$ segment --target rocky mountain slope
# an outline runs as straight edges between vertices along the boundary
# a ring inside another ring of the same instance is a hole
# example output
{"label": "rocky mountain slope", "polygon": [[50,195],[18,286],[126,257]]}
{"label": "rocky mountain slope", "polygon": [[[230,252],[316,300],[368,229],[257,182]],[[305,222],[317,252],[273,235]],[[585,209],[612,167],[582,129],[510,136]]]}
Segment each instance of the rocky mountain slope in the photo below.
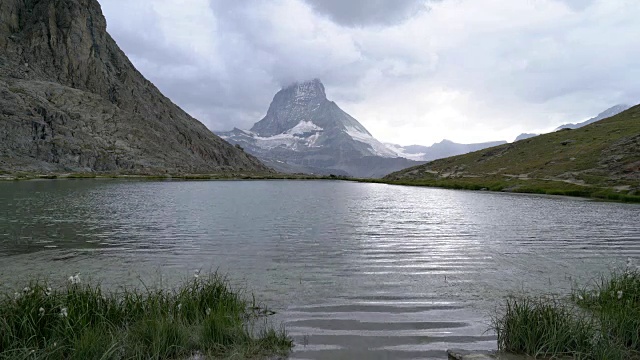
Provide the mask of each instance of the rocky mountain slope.
{"label": "rocky mountain slope", "polygon": [[430,146],[412,145],[408,146],[404,146],[393,144],[386,144],[388,148],[395,152],[398,156],[418,161],[429,161],[467,153],[495,146],[501,145],[506,143],[506,141],[497,141],[481,143],[465,144],[456,143],[446,139]]}
{"label": "rocky mountain slope", "polygon": [[0,172],[59,172],[182,173],[210,173],[230,171],[262,172],[271,171],[256,159],[222,140],[160,93],[156,87],[139,73],[106,31],[106,21],[96,0],[1,0],[0,5]]}
{"label": "rocky mountain slope", "polygon": [[630,198],[640,200],[640,106],[636,106],[619,114],[574,130],[565,129],[531,138],[463,155],[438,160],[388,175],[386,181],[413,184],[478,189],[483,188],[500,190],[594,196],[605,196],[611,198]]}
{"label": "rocky mountain slope", "polygon": [[228,132],[219,132],[220,136],[233,144],[237,144],[269,165],[280,171],[343,175],[358,177],[378,177],[419,163],[398,157],[396,153],[374,138],[358,121],[342,110],[333,102],[328,100],[322,83],[318,79],[294,84],[279,91],[275,96],[264,118],[258,122],[249,130],[234,129]]}

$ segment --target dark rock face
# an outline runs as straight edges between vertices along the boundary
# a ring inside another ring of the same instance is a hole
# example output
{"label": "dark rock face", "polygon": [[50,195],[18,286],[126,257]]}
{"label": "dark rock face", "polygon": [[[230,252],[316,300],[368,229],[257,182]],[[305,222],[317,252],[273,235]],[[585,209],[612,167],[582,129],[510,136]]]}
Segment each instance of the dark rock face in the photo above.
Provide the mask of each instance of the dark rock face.
{"label": "dark rock face", "polygon": [[252,171],[271,171],[255,158],[223,141],[161,94],[157,88],[140,74],[106,31],[106,21],[96,0],[1,0],[0,5],[0,171],[101,171],[135,173]]}
{"label": "dark rock face", "polygon": [[258,122],[248,131],[237,129],[227,132],[219,133],[223,138],[242,147],[248,152],[257,156],[263,161],[277,170],[285,172],[303,172],[319,174],[329,174],[359,177],[380,177],[394,171],[419,164],[418,162],[398,157],[394,152],[373,137],[358,121],[342,110],[333,102],[327,99],[323,84],[317,79],[306,82],[297,83],[283,89],[276,94],[264,118]]}

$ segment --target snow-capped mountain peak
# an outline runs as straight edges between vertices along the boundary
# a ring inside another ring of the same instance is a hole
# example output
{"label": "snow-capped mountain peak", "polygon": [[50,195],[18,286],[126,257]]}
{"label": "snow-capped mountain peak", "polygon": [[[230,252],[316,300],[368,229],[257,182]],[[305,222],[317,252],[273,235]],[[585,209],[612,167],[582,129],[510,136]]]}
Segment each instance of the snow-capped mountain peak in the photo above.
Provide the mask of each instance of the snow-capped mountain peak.
{"label": "snow-capped mountain peak", "polygon": [[[265,117],[259,121],[248,131],[236,130],[218,134],[226,140],[240,145],[247,151],[263,159],[272,159],[279,164],[286,163],[338,174],[345,173],[355,176],[380,176],[397,169],[415,164],[405,159],[398,159],[398,155],[372,136],[362,124],[338,107],[336,103],[327,99],[324,86],[319,80],[315,79],[310,81],[293,84],[282,89],[275,95]],[[379,166],[371,163],[376,161],[385,163]],[[380,158],[388,160],[371,160]],[[361,167],[354,170],[354,166]]]}
{"label": "snow-capped mountain peak", "polygon": [[[324,86],[319,80],[315,79],[310,81],[293,84],[280,90],[274,97],[265,117],[254,125],[248,133],[255,134],[256,146],[271,149],[275,147],[287,148],[297,151],[301,151],[305,148],[336,147],[343,149],[348,148],[361,156],[377,156],[393,158],[398,156],[377,140],[355,119],[343,111],[334,103],[327,99]],[[231,141],[233,137],[228,134],[221,134]]]}

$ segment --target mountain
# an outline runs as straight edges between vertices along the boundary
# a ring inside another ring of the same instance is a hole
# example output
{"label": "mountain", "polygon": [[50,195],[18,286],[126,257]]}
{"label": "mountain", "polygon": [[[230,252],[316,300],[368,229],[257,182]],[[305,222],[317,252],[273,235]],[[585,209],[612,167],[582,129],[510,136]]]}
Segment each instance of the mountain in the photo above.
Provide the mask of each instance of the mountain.
{"label": "mountain", "polygon": [[250,130],[241,130],[236,128],[231,131],[217,133],[224,139],[243,148],[247,152],[255,155],[267,164],[280,171],[343,175],[357,177],[380,177],[390,172],[418,164],[414,161],[398,157],[395,153],[373,137],[358,121],[338,107],[336,103],[327,99],[324,86],[318,78],[310,81],[293,84],[280,90],[274,97],[264,118],[256,123]]}
{"label": "mountain", "polygon": [[140,74],[106,31],[106,21],[97,0],[1,0],[0,5],[0,172],[110,172],[146,174],[153,173],[211,173],[231,171],[264,172],[270,170],[253,157],[225,142],[161,94],[157,88]]}
{"label": "mountain", "polygon": [[567,129],[508,144],[498,146],[463,155],[437,160],[388,175],[384,180],[389,182],[475,189],[485,188],[495,190],[595,196],[617,199],[633,199],[640,201],[640,106],[636,106],[619,114],[573,130]]}
{"label": "mountain", "polygon": [[393,144],[386,144],[388,148],[395,152],[398,156],[417,161],[428,161],[463,154],[507,143],[504,141],[498,141],[481,143],[467,144],[461,144],[446,140],[442,140],[442,141],[431,146],[412,145],[408,146],[404,146]]}
{"label": "mountain", "polygon": [[515,138],[514,142],[531,138],[539,135],[540,134],[530,133],[522,133]]}
{"label": "mountain", "polygon": [[597,115],[597,116],[582,122],[573,124],[571,123],[562,125],[554,130],[555,131],[568,128],[569,129],[576,129],[595,122],[618,114],[630,108],[630,105],[620,104],[609,108]]}
{"label": "mountain", "polygon": [[[564,129],[576,129],[595,122],[618,114],[630,108],[630,106],[626,105],[620,104],[607,109],[599,114],[597,116],[583,122],[572,124],[565,124],[555,129],[554,131],[558,131]],[[518,141],[526,139],[537,136],[540,134],[528,133],[523,133],[516,137],[514,141]]]}

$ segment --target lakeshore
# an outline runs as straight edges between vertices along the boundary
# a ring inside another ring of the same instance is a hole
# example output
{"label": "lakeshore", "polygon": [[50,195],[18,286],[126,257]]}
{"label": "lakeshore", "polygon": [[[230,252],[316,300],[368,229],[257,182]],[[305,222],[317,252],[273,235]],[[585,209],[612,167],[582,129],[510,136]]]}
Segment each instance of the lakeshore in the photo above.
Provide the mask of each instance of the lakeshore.
{"label": "lakeshore", "polygon": [[248,295],[231,289],[227,279],[215,273],[205,274],[196,273],[173,289],[150,288],[143,284],[142,290],[123,286],[116,290],[105,289],[99,284],[85,283],[79,274],[71,275],[62,286],[59,281],[32,280],[22,290],[18,289],[14,294],[2,294],[0,301],[0,359],[181,359],[196,357],[201,359],[226,358],[259,358],[288,354],[294,344],[284,329],[267,322],[272,311],[255,303]]}
{"label": "lakeshore", "polygon": [[58,173],[52,174],[17,173],[13,174],[0,174],[0,181],[50,180],[65,179],[130,179],[163,181],[168,180],[200,181],[231,180],[237,181],[262,180],[339,180],[363,183],[373,183],[393,185],[438,188],[457,190],[488,191],[519,194],[552,195],[576,197],[601,201],[640,203],[640,195],[631,195],[622,193],[610,188],[587,187],[579,185],[550,181],[529,181],[523,182],[485,181],[474,179],[448,179],[430,180],[422,179],[418,180],[364,179],[332,175],[294,174],[271,173],[267,174],[259,173],[184,174],[161,175],[155,174],[124,174],[102,173]]}
{"label": "lakeshore", "polygon": [[0,183],[0,293],[21,292],[31,278],[63,281],[79,271],[83,282],[102,284],[107,290],[153,283],[163,273],[162,284],[175,284],[198,269],[215,269],[230,276],[231,289],[251,289],[259,302],[276,313],[268,318],[275,324],[282,324],[295,344],[291,358],[332,359],[447,358],[446,349],[497,351],[497,335],[486,330],[490,328],[489,314],[509,296],[550,293],[565,297],[578,284],[589,284],[594,274],[625,266],[627,257],[639,258],[636,204],[585,201],[580,198],[469,191],[325,180],[153,181],[126,179],[5,181]]}

